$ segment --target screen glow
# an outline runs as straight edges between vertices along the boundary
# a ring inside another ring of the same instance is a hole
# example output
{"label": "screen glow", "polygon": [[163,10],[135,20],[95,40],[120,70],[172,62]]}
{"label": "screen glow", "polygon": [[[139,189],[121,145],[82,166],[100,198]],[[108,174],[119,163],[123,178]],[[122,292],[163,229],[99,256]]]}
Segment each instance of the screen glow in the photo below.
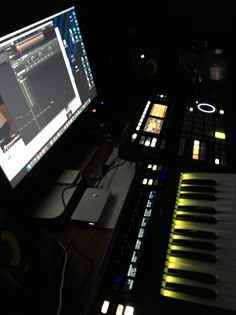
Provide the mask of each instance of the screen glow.
{"label": "screen glow", "polygon": [[160,104],[156,104],[154,103],[151,110],[150,115],[153,116],[163,118],[166,116],[167,108],[167,106],[165,105]]}
{"label": "screen glow", "polygon": [[144,127],[144,131],[147,132],[153,133],[156,134],[160,134],[162,128],[163,122],[163,120],[158,118],[150,117],[147,120],[147,121]]}

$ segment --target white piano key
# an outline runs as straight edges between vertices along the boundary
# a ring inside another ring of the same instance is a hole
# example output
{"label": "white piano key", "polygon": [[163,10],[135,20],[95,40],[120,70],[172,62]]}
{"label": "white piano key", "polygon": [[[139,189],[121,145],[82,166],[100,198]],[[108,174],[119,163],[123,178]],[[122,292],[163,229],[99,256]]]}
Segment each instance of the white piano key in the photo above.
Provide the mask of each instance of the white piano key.
{"label": "white piano key", "polygon": [[[236,264],[236,249],[228,248],[222,247],[224,248],[219,248],[215,251],[211,250],[200,249],[192,248],[185,246],[172,245],[171,248],[171,250],[176,250],[177,252],[186,251],[186,256],[188,252],[207,254],[212,255],[217,257],[217,268],[221,268],[220,267],[223,263],[223,267],[225,267],[225,265],[229,265]],[[228,260],[225,263],[224,261],[228,256]],[[201,260],[196,260],[192,259],[197,262],[196,263]],[[230,251],[230,258],[228,255]],[[223,259],[223,255],[227,255],[224,257]],[[204,263],[204,258],[203,261]]]}
{"label": "white piano key", "polygon": [[[178,276],[172,276],[174,277],[180,281],[181,280],[186,283],[190,284],[194,286],[206,287],[216,291],[221,295],[230,296],[235,297],[236,274],[236,272],[232,272],[229,270],[224,270],[220,269],[214,270],[212,268],[208,268],[208,270],[205,265],[203,268],[197,263],[193,262],[193,264],[188,264],[182,263],[182,258],[178,259],[179,263],[173,263],[175,267],[173,268],[179,269],[211,274],[217,277],[218,281],[215,283],[208,283],[201,281],[190,279],[183,278]],[[168,275],[167,271],[163,278],[164,281]],[[172,264],[170,264],[169,264],[168,268],[172,267]],[[236,306],[236,299],[235,301],[235,308]]]}
{"label": "white piano key", "polygon": [[228,310],[228,309],[232,310],[236,309],[235,301],[235,297],[227,296],[219,294],[218,295],[216,299],[208,300],[210,299],[204,298],[200,298],[195,296],[191,296],[183,293],[166,290],[162,288],[161,290],[161,294],[166,297],[171,298],[178,299],[194,303],[198,303],[197,304],[210,306],[215,308],[219,307],[217,308]]}
{"label": "white piano key", "polygon": [[[165,281],[175,283],[183,284],[191,286],[196,287],[208,288],[216,292],[217,296],[219,294],[229,296],[234,296],[234,294],[235,282],[230,282],[230,280],[222,282],[218,281],[216,284],[204,283],[202,282],[189,279],[185,279],[181,277],[179,277],[167,275],[165,278]],[[194,294],[189,294],[192,295]]]}
{"label": "white piano key", "polygon": [[[185,241],[183,240],[192,241],[209,242],[215,244],[216,246],[216,250],[219,250],[223,248],[230,250],[236,250],[235,247],[235,240],[229,237],[220,237],[219,235],[219,238],[215,240],[210,240],[205,238],[201,238],[185,236],[176,234],[173,231],[173,240],[177,240],[179,239]],[[232,232],[231,235],[232,237]],[[236,238],[236,235],[234,235],[235,236]]]}
{"label": "white piano key", "polygon": [[222,270],[221,268],[217,268],[217,264],[214,266],[210,263],[197,262],[192,260],[188,260],[177,257],[170,256],[170,259],[166,263],[166,267],[171,268],[176,268],[176,269],[192,271],[206,273],[211,274],[217,277],[219,282],[221,283],[230,281],[236,284],[236,271],[233,267],[233,270],[227,269]]}

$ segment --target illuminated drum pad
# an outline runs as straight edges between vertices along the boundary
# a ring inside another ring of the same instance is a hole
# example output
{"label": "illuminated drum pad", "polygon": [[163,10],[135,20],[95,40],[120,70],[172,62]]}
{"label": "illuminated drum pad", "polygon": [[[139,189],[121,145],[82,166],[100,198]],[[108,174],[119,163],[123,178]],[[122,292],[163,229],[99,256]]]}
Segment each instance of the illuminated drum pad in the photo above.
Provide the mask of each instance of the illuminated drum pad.
{"label": "illuminated drum pad", "polygon": [[217,109],[212,105],[205,103],[194,105],[194,106],[188,105],[186,108],[178,150],[178,155],[189,161],[199,161],[206,162],[211,165],[220,165],[225,166],[227,165],[226,146],[226,140],[224,124],[224,109]]}

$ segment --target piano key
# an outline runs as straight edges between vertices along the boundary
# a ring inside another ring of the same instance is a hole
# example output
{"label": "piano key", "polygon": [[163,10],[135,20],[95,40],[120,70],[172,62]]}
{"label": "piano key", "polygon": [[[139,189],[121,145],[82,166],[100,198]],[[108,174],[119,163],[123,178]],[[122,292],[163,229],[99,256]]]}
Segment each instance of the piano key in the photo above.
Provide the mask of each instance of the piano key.
{"label": "piano key", "polygon": [[183,239],[175,239],[175,237],[172,241],[173,246],[174,245],[177,245],[196,248],[209,250],[211,251],[215,251],[217,248],[216,244],[214,242],[204,241],[195,240]]}
{"label": "piano key", "polygon": [[198,260],[215,263],[218,259],[216,255],[208,253],[201,252],[197,252],[184,250],[171,250],[171,256],[178,257],[186,258],[187,259]]}
{"label": "piano key", "polygon": [[[182,174],[179,186],[179,192],[176,198],[176,204],[173,217],[163,279],[161,294],[166,296],[220,308],[223,309],[236,310],[236,295],[235,291],[236,283],[236,246],[235,242],[236,236],[236,174],[210,173],[203,173],[193,172]],[[211,292],[217,292],[216,298],[211,299],[201,294],[201,288],[205,288]],[[216,200],[202,200],[200,195],[213,195]],[[210,193],[203,187],[210,187],[216,188],[216,192]],[[191,187],[186,189],[186,184],[195,186],[191,191]],[[217,258],[216,262],[211,262],[212,256]],[[211,217],[215,223],[213,224],[205,221],[212,221]],[[189,287],[193,288],[192,291],[188,290]],[[197,223],[196,218],[201,218]],[[196,185],[203,186],[194,188]],[[206,211],[202,210],[205,206]],[[199,273],[199,277],[195,276]],[[195,190],[196,194],[192,191]]]}
{"label": "piano key", "polygon": [[[217,247],[221,249],[221,251],[225,249],[233,249],[236,247],[235,244],[234,239],[236,239],[236,231],[232,230],[235,226],[235,222],[222,224],[218,224],[220,223],[214,224],[210,224],[182,221],[176,220],[174,225],[172,227],[172,237],[180,235],[188,237],[192,236],[196,239],[203,238],[208,239],[215,239],[216,241]],[[219,230],[216,226],[220,225]]]}
{"label": "piano key", "polygon": [[200,296],[210,298],[216,298],[217,296],[217,292],[212,289],[203,287],[194,286],[183,284],[178,283],[166,282],[166,284],[165,286],[167,290],[172,290],[185,293],[196,296]]}
{"label": "piano key", "polygon": [[234,249],[235,247],[234,241],[235,233],[231,231],[226,231],[221,233],[221,235],[216,235],[216,237],[214,238],[210,238],[202,237],[202,233],[188,233],[187,229],[187,233],[181,232],[181,233],[176,229],[177,230],[172,229],[173,231],[171,234],[170,244],[175,240],[183,240],[196,241],[209,242],[214,243],[217,249],[218,250],[222,249],[220,248]]}
{"label": "piano key", "polygon": [[[197,267],[198,271],[205,272],[210,272],[216,274],[220,271],[225,272],[225,270],[234,270],[236,262],[236,252],[235,248],[231,249],[232,248],[220,248],[218,251],[214,252],[201,249],[201,250],[194,248],[190,248],[186,246],[169,245],[168,256],[168,262],[174,262],[178,264],[185,265],[191,265]],[[230,249],[231,254],[226,261],[225,258]],[[215,262],[217,258],[217,264]],[[214,253],[214,255],[211,254]]]}
{"label": "piano key", "polygon": [[184,184],[201,185],[212,186],[216,186],[217,184],[218,183],[214,180],[210,179],[201,179],[198,178],[194,179],[183,179],[182,182]]}
{"label": "piano key", "polygon": [[197,199],[193,199],[179,198],[178,200],[177,207],[188,206],[208,207],[212,207],[216,209],[217,213],[220,212],[220,214],[228,215],[230,214],[235,220],[236,216],[233,209],[232,210],[232,206],[235,202],[236,205],[236,199],[231,198],[231,196],[227,196],[229,197],[221,198],[220,198],[216,201],[210,201]]}
{"label": "piano key", "polygon": [[180,198],[187,199],[202,200],[215,201],[219,199],[213,194],[203,193],[202,193],[180,193]]}
{"label": "piano key", "polygon": [[213,216],[202,215],[186,214],[178,214],[178,211],[175,219],[185,221],[198,222],[212,224],[216,224],[217,222],[216,218]]}
{"label": "piano key", "polygon": [[210,223],[210,224],[198,222],[180,220],[176,219],[174,223],[172,225],[172,230],[174,231],[175,229],[200,231],[211,232],[215,233],[220,239],[226,238],[228,240],[234,236],[236,236],[236,231],[232,230],[233,229],[235,225],[234,221],[230,222],[222,221],[218,220],[216,224],[214,224]]}
{"label": "piano key", "polygon": [[176,228],[174,231],[175,234],[180,235],[187,236],[191,236],[197,238],[215,239],[217,239],[217,234],[211,231],[207,231],[191,229]]}
{"label": "piano key", "polygon": [[170,290],[163,288],[162,287],[160,292],[164,297],[168,298],[172,298],[181,300],[197,304],[206,305],[209,307],[218,308],[228,311],[230,309],[235,309],[235,297],[233,296],[228,296],[218,292],[217,298],[215,299],[207,299],[203,297],[201,298],[198,296],[193,296],[183,293]]}
{"label": "piano key", "polygon": [[[201,270],[198,265],[182,265],[178,263],[170,263],[168,267],[169,268],[165,267],[165,272],[163,278],[164,281],[169,280],[180,283],[187,283],[196,286],[205,286],[214,289],[219,292],[223,295],[226,294],[230,296],[234,294],[234,289],[236,282],[236,273],[228,270],[223,270],[225,271],[219,270],[216,275],[211,268],[210,272],[207,268],[204,272]],[[204,279],[204,275],[202,275],[203,279],[201,279],[201,276],[194,278],[194,273],[199,274],[204,273],[210,277]],[[172,269],[177,269],[179,274],[173,275],[171,272]],[[188,278],[188,273],[185,278],[184,274],[186,272],[190,272],[190,276]],[[212,280],[211,275],[213,275]]]}
{"label": "piano key", "polygon": [[192,271],[209,273],[214,274],[218,279],[219,277],[219,281],[225,281],[227,278],[231,283],[232,281],[236,284],[236,276],[235,263],[236,263],[235,256],[232,260],[228,259],[227,261],[221,259],[223,258],[218,256],[218,261],[216,262],[205,261],[198,259],[200,260],[191,259],[191,257],[186,257],[185,258],[183,254],[182,257],[175,255],[169,254],[166,263],[166,267],[170,268],[187,269]]}
{"label": "piano key", "polygon": [[188,270],[184,269],[172,268],[168,268],[168,270],[167,274],[173,276],[181,277],[194,280],[201,282],[212,283],[216,283],[218,280],[218,278],[213,274],[203,272]]}
{"label": "piano key", "polygon": [[[215,283],[205,282],[201,282],[190,279],[174,276],[168,275],[170,274],[165,274],[162,284],[165,288],[167,283],[171,284],[177,284],[176,288],[175,286],[177,292],[183,292],[184,287],[183,289],[181,286],[190,286],[198,289],[202,289],[203,290],[204,288],[210,291],[212,291],[221,296],[221,297],[226,296],[230,297],[233,296],[234,288],[235,283],[231,282],[231,283],[222,284],[219,280]],[[195,292],[187,290],[184,292],[190,297],[196,295],[199,291]],[[199,297],[202,298],[206,298],[206,296],[201,296],[201,290],[199,293]],[[170,285],[169,288],[167,289],[170,289]],[[180,287],[177,286],[179,285]],[[210,297],[209,295],[208,298]]]}
{"label": "piano key", "polygon": [[[219,228],[221,224],[222,226],[223,227],[225,223],[226,224],[235,222],[236,218],[233,217],[232,216],[230,221],[230,215],[222,213],[223,214],[210,215],[212,214],[199,213],[184,211],[180,211],[177,209],[174,214],[175,220],[183,221],[187,222],[190,221],[194,223],[195,222],[200,222],[206,223],[209,221],[210,224],[215,223],[219,224]],[[194,218],[196,218],[196,220],[194,221]],[[185,219],[186,217],[186,221]]]}
{"label": "piano key", "polygon": [[214,188],[216,187],[201,185],[181,185],[181,193],[182,191],[185,192],[183,191],[198,192],[211,193],[215,193],[218,191]]}
{"label": "piano key", "polygon": [[227,190],[236,192],[235,191],[235,189],[234,184],[236,180],[236,174],[216,173],[210,173],[194,172],[191,172],[187,173],[183,173],[182,175],[182,179],[181,183],[188,183],[192,182],[195,183],[198,181],[200,185],[202,180],[202,185],[204,185],[204,181],[206,184],[210,177],[210,180],[209,185],[213,185],[211,186],[217,185],[217,190],[221,190],[223,191]]}
{"label": "piano key", "polygon": [[193,260],[180,257],[176,257],[169,255],[167,257],[166,263],[166,267],[192,271],[206,273],[215,275],[220,282],[227,280],[231,282],[236,282],[236,269],[232,268],[235,263],[235,259],[231,261],[233,262],[228,263],[224,261],[223,262],[221,257],[218,257],[218,262],[216,263],[206,262]]}
{"label": "piano key", "polygon": [[[217,250],[219,248],[218,241],[218,239],[208,239],[200,237],[197,237],[185,235],[179,235],[174,232],[170,235],[172,235],[169,241],[169,244],[174,245],[183,246],[183,244],[176,244],[178,243],[174,244],[174,241],[181,241],[181,240],[185,241],[202,242],[206,243],[210,243],[215,244],[212,247],[214,246]],[[185,244],[184,246],[186,246]],[[195,248],[197,248],[196,246]]]}
{"label": "piano key", "polygon": [[188,211],[192,212],[201,213],[216,214],[217,213],[216,209],[212,207],[200,206],[195,206],[187,205],[185,206],[181,205],[183,206],[178,206],[178,210],[183,211]]}

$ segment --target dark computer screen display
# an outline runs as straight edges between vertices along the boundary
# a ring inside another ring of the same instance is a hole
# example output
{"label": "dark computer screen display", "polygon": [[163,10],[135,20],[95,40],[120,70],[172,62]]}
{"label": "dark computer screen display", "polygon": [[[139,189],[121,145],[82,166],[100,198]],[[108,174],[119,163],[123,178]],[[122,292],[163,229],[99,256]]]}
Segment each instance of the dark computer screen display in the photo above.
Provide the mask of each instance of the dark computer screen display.
{"label": "dark computer screen display", "polygon": [[75,7],[70,7],[32,24],[1,37],[0,42],[0,165],[11,186],[15,187],[33,168],[67,130],[97,95],[94,79],[91,69],[76,12]]}

